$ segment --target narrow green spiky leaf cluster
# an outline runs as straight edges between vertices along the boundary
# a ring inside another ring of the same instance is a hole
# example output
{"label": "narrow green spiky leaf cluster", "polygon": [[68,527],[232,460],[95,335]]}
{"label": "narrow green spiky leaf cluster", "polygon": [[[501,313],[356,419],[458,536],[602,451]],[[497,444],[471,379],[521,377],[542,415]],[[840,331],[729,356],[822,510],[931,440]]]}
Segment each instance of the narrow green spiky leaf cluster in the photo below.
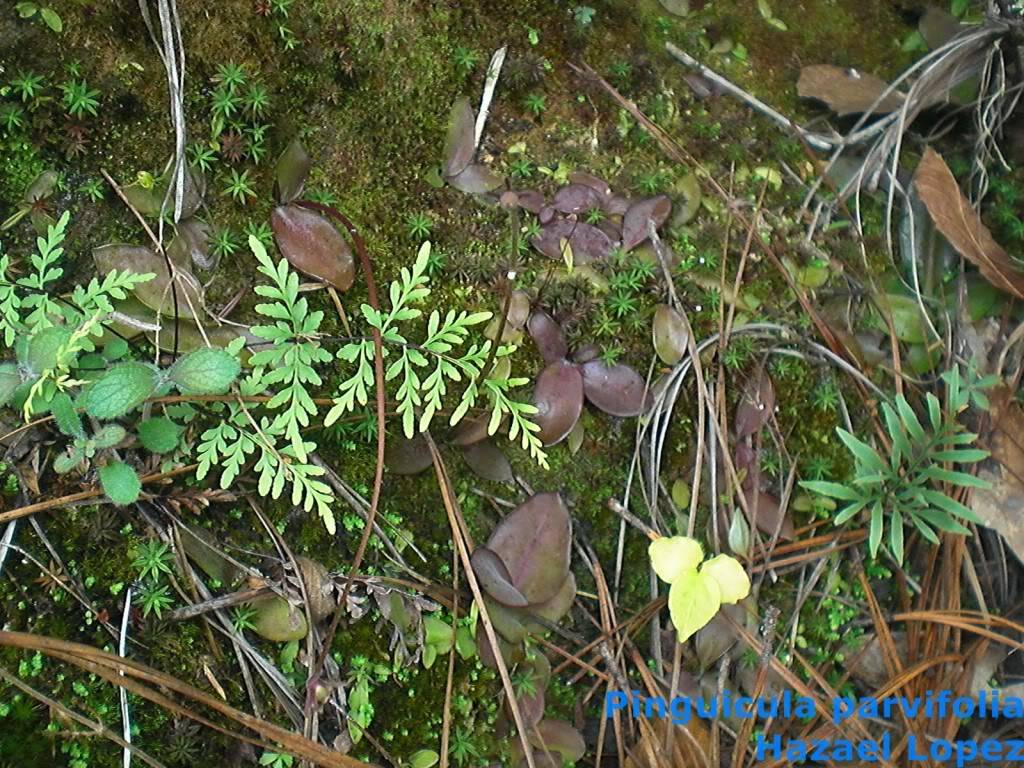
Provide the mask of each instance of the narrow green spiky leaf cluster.
{"label": "narrow green spiky leaf cluster", "polygon": [[957,421],[957,416],[972,402],[983,405],[986,401],[982,389],[994,383],[988,379],[965,383],[957,367],[942,375],[946,383],[947,406],[946,411],[933,393],[926,395],[927,423],[923,424],[904,395],[898,395],[892,403],[883,403],[881,407],[891,447],[887,458],[873,447],[846,430],[838,428],[837,433],[852,455],[855,463],[854,479],[848,484],[825,481],[807,481],[800,484],[809,490],[846,503],[834,519],[836,524],[843,524],[864,510],[870,514],[868,545],[873,557],[882,546],[886,513],[890,516],[887,548],[897,562],[902,563],[904,556],[904,524],[913,524],[925,539],[937,545],[939,541],[936,531],[970,534],[963,522],[980,522],[972,510],[948,494],[944,489],[989,487],[986,482],[969,473],[952,467],[979,462],[989,455],[987,451],[972,447],[978,435],[966,431]]}

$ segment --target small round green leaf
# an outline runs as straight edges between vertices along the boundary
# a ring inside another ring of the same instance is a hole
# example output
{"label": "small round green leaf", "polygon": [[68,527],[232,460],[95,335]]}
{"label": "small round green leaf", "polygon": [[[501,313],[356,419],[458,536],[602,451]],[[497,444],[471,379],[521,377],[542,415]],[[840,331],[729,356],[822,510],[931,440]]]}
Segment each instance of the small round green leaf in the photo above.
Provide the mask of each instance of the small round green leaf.
{"label": "small round green leaf", "polygon": [[155,417],[142,421],[138,427],[138,437],[144,448],[154,453],[166,453],[172,451],[177,447],[181,428],[169,419],[165,417]]}
{"label": "small round green leaf", "polygon": [[264,638],[274,642],[288,642],[302,640],[308,634],[308,626],[304,611],[293,605],[283,598],[275,595],[253,603],[257,613],[253,619],[254,631]]}
{"label": "small round green leaf", "polygon": [[85,409],[90,416],[102,420],[108,420],[118,418],[144,402],[155,391],[157,383],[154,369],[142,363],[132,362],[113,366],[87,390],[83,397]]}
{"label": "small round green leaf", "polygon": [[124,427],[118,424],[107,424],[95,432],[92,439],[94,446],[98,449],[110,448],[121,442],[125,437],[127,433]]}
{"label": "small round green leaf", "polygon": [[54,11],[47,7],[43,7],[40,12],[41,17],[46,25],[54,32],[60,34],[63,29],[63,23],[61,17]]}
{"label": "small round green leaf", "polygon": [[99,471],[101,485],[105,494],[118,506],[122,506],[136,502],[141,492],[141,483],[138,476],[133,468],[123,462],[114,462],[101,467]]}
{"label": "small round green leaf", "polygon": [[65,327],[51,326],[36,332],[29,338],[26,351],[25,363],[34,373],[40,374],[57,366],[59,349],[70,340],[70,333]]}
{"label": "small round green leaf", "polygon": [[0,405],[6,404],[14,395],[19,386],[23,383],[16,365],[12,363],[0,364]]}
{"label": "small round green leaf", "polygon": [[422,749],[413,754],[409,760],[410,768],[430,768],[439,762],[439,756],[437,752],[427,749]]}
{"label": "small round green leaf", "polygon": [[169,369],[168,377],[182,393],[203,395],[210,394],[225,394],[239,374],[241,367],[236,357],[223,349],[204,347],[181,358]]}
{"label": "small round green leaf", "polygon": [[423,622],[425,632],[424,637],[424,641],[426,645],[434,646],[442,653],[447,653],[451,648],[454,641],[454,634],[451,626],[441,619],[431,616],[425,616]]}
{"label": "small round green leaf", "polygon": [[82,423],[73,403],[67,394],[60,392],[53,397],[50,404],[50,411],[60,431],[65,435],[79,438],[84,437],[84,431]]}
{"label": "small round green leaf", "polygon": [[689,337],[688,327],[684,317],[674,308],[666,304],[657,306],[652,327],[654,348],[659,358],[667,365],[675,365],[680,362],[686,353]]}
{"label": "small round green leaf", "polygon": [[467,661],[475,657],[477,652],[475,638],[471,629],[465,626],[461,626],[457,628],[455,635],[455,646],[456,650],[462,659]]}
{"label": "small round green leaf", "polygon": [[73,470],[82,465],[82,456],[76,451],[72,453],[61,453],[54,457],[52,465],[54,470],[57,474],[65,474]]}
{"label": "small round green leaf", "polygon": [[115,336],[103,346],[102,355],[106,360],[112,362],[122,358],[129,352],[129,346],[125,339]]}
{"label": "small round green leaf", "polygon": [[673,503],[681,510],[685,511],[689,509],[691,501],[691,489],[690,482],[682,477],[678,477],[674,482],[671,489],[671,495]]}
{"label": "small round green leaf", "polygon": [[734,511],[728,534],[728,542],[731,550],[735,553],[744,557],[749,553],[750,543],[750,530],[746,520],[745,515],[740,512]]}

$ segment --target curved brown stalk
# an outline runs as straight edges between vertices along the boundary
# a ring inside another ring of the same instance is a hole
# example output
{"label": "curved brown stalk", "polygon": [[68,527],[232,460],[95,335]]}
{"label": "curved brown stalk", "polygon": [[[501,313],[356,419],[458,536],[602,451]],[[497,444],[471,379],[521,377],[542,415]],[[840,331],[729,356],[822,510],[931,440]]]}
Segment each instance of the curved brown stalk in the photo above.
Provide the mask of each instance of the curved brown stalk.
{"label": "curved brown stalk", "polygon": [[[0,512],[0,524],[58,507],[71,505],[77,502],[95,498],[105,495],[101,487],[95,487],[90,490],[75,493],[35,503],[4,512]],[[195,470],[199,464],[189,464],[166,472],[156,473],[140,477],[140,483],[147,484],[178,476]]]}

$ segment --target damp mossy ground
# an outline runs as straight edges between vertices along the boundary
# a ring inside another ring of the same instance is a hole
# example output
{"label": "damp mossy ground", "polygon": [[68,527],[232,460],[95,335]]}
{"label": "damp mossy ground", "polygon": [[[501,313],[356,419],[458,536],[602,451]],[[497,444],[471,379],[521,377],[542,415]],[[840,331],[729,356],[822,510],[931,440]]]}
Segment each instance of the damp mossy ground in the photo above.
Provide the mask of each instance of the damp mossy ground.
{"label": "damp mossy ground", "polygon": [[[507,43],[510,58],[490,116],[480,156],[508,174],[522,158],[532,170],[515,183],[553,191],[552,173],[571,168],[597,173],[622,192],[666,191],[691,168],[677,168],[611,100],[570,68],[587,63],[633,100],[718,179],[783,160],[803,174],[804,153],[798,142],[732,99],[696,100],[683,80],[685,70],[662,50],[670,40],[799,122],[814,112],[795,97],[795,77],[802,64],[835,63],[890,77],[907,61],[898,44],[909,29],[889,1],[812,0],[774,5],[789,31],[774,30],[746,0],[710,1],[682,19],[671,17],[653,0],[596,4],[593,20],[582,26],[564,1],[434,3],[391,0],[295,0],[285,21],[256,13],[253,0],[224,0],[214,3],[182,3],[190,143],[201,146],[210,140],[211,94],[218,65],[239,63],[270,92],[265,159],[217,162],[209,176],[205,216],[215,228],[241,234],[266,222],[272,203],[273,159],[294,136],[302,137],[315,162],[310,188],[330,197],[357,225],[367,240],[379,286],[412,261],[419,242],[409,234],[408,217],[420,213],[431,220],[431,239],[445,258],[431,298],[441,307],[496,310],[494,280],[511,264],[526,288],[542,283],[551,265],[512,250],[507,212],[429,182],[440,156],[449,106],[460,94],[478,98],[491,52]],[[163,170],[173,147],[164,74],[139,17],[121,3],[58,4],[66,31],[58,38],[38,22],[19,20],[7,5],[0,12],[0,81],[15,72],[36,71],[48,77],[48,97],[20,128],[0,132],[0,212],[14,207],[27,183],[43,168],[58,168],[64,181],[52,205],[73,211],[68,280],[90,274],[90,248],[111,241],[143,241],[143,234],[109,189],[98,203],[79,191],[103,169],[123,184]],[[620,498],[633,461],[634,425],[593,413],[584,415],[586,437],[578,453],[553,448],[550,471],[539,470],[520,450],[508,450],[516,472],[533,490],[562,490],[582,534],[613,581],[621,522],[608,508],[609,499]],[[145,532],[108,508],[84,507],[55,513],[43,524],[95,604],[112,618],[120,615],[119,590],[134,579],[130,550]],[[409,669],[374,684],[372,733],[398,759],[439,744],[446,664]],[[8,626],[108,648],[113,640],[68,597],[37,582],[38,569],[14,556],[0,585],[0,604]],[[207,691],[216,679],[233,705],[249,706],[228,643],[213,647],[198,625],[148,621],[137,656]],[[447,518],[432,472],[415,477],[386,477],[380,510],[392,528],[407,530],[428,559],[414,566],[439,583],[450,583],[452,554]],[[839,416],[810,397],[828,375],[809,363],[772,368],[780,395],[779,428],[791,456],[828,462],[838,472],[846,460],[832,436]],[[88,755],[68,756],[68,740],[39,734],[52,717],[21,697],[11,700],[0,736],[0,764],[35,764],[23,745],[80,768],[119,764],[120,750],[98,739],[74,740]],[[343,573],[351,563],[362,522],[346,514],[332,539],[314,517],[268,502],[267,514],[294,548]],[[460,663],[454,676],[459,736],[483,754],[492,747],[497,681],[477,665]],[[117,722],[116,694],[109,687],[47,661],[30,678],[52,695],[107,723]],[[718,330],[718,268],[731,280],[739,260],[735,230],[725,262],[676,279],[699,336]],[[516,491],[473,477],[454,450],[443,450],[473,538],[484,540],[500,514],[477,490],[514,499]],[[753,319],[806,327],[805,319],[770,263],[749,262],[742,292],[759,300]],[[236,318],[251,316],[255,270],[246,248],[239,248],[206,277],[211,305],[225,304],[242,291]],[[368,496],[376,457],[372,443],[323,434],[321,456],[358,491]],[[233,547],[267,548],[241,502],[213,505],[189,519]],[[388,635],[371,616],[338,633],[334,646],[344,679],[354,656],[388,664]],[[620,619],[646,604],[650,589],[643,539],[627,535],[619,595]],[[171,744],[172,718],[160,708],[132,699],[139,744],[160,756]],[[99,116],[71,121],[62,114],[56,83],[82,78],[101,92]],[[696,429],[680,406],[664,471],[669,481],[687,471],[686,450]],[[697,255],[721,256],[724,217],[702,216],[685,238]],[[614,341],[623,359],[643,368],[649,358],[649,330],[624,326]],[[577,313],[574,340],[590,341],[604,299],[597,293],[562,314]],[[229,170],[248,170],[256,196],[241,206],[223,193]],[[6,253],[24,253],[33,235],[23,227],[3,234]],[[766,205],[793,208],[802,195],[787,186],[767,192]],[[767,358],[755,349],[727,373],[738,381]],[[516,367],[529,377],[540,369],[529,347],[518,353]],[[367,298],[361,279],[343,301],[351,313]],[[84,126],[85,149],[69,154],[70,126]],[[562,691],[553,707],[572,719],[573,696]],[[5,650],[0,657],[8,670],[33,661]],[[468,73],[455,60],[460,48],[477,55]],[[311,298],[340,329],[326,295]],[[578,568],[581,591],[595,593],[593,579]],[[530,96],[542,96],[544,108],[535,115],[525,105]],[[742,196],[755,201],[761,185],[747,180]],[[387,570],[372,545],[367,568]],[[781,584],[772,595],[783,606],[793,591]],[[363,740],[352,754],[381,759]],[[709,49],[727,37],[733,52],[715,53]],[[299,42],[289,51],[281,25]],[[328,369],[326,392],[341,373]],[[642,305],[651,309],[658,295],[650,291]],[[826,642],[824,629],[810,641]]]}

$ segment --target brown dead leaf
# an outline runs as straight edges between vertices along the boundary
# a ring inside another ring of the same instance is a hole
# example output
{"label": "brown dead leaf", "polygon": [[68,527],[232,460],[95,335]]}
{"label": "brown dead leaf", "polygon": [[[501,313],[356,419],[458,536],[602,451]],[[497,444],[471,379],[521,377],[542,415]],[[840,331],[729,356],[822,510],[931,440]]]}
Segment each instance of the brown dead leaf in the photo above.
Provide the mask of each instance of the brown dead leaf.
{"label": "brown dead leaf", "polygon": [[993,456],[981,466],[977,475],[991,484],[989,489],[974,489],[970,506],[985,525],[1001,534],[1018,559],[1024,562],[1024,410],[1014,398],[1013,390],[1002,384],[989,394],[992,427],[986,436],[988,441],[984,445]]}
{"label": "brown dead leaf", "polygon": [[939,231],[962,256],[978,267],[982,275],[995,287],[1018,298],[1024,298],[1024,274],[1014,264],[1004,249],[998,244],[962,192],[947,165],[939,154],[928,147],[916,171],[915,182],[918,194]]}
{"label": "brown dead leaf", "polygon": [[802,97],[820,100],[840,116],[865,113],[870,110],[872,114],[885,114],[899,109],[903,102],[903,96],[895,92],[889,94],[876,105],[875,103],[889,87],[888,83],[877,77],[854,69],[830,65],[812,65],[802,67],[797,85],[798,94]]}

